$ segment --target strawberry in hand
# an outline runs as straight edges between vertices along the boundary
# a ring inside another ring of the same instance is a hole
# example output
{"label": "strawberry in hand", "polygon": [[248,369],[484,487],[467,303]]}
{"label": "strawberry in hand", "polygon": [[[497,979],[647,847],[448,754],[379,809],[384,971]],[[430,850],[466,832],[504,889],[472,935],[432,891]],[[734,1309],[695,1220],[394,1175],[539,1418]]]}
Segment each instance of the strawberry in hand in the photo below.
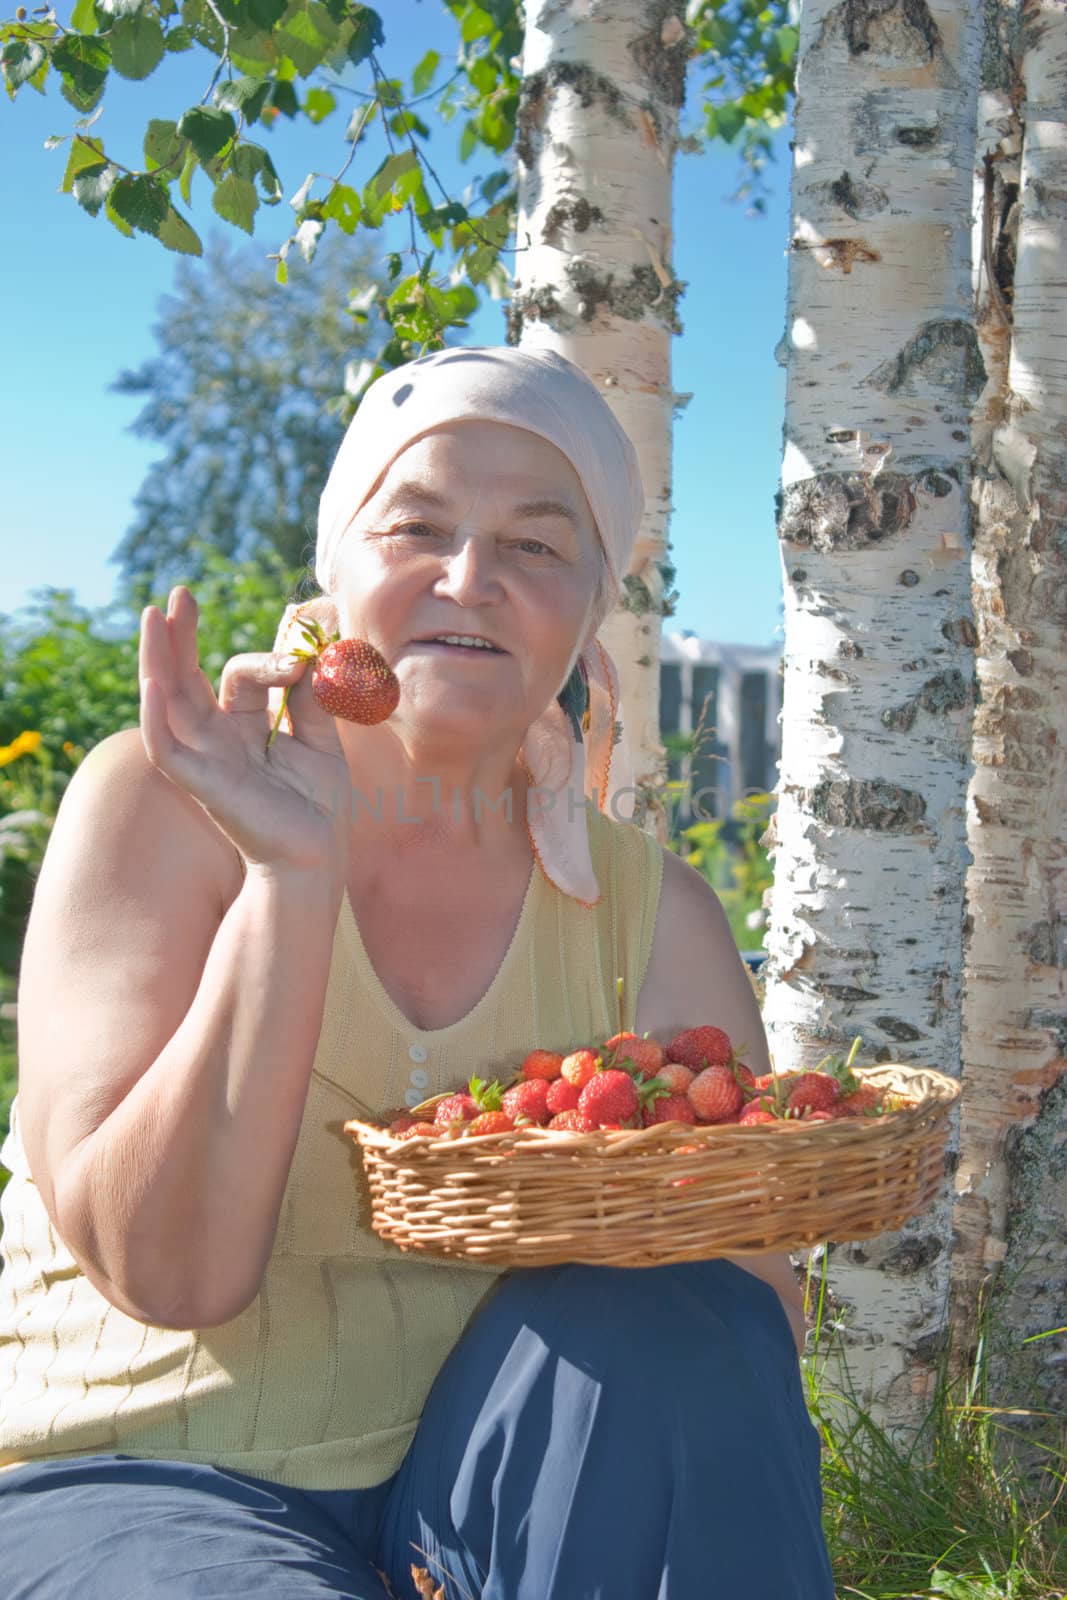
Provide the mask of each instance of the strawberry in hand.
{"label": "strawberry in hand", "polygon": [[[385,720],[395,710],[400,698],[399,680],[381,653],[365,639],[343,639],[336,633],[327,635],[317,618],[301,619],[300,630],[306,642],[306,648],[295,647],[290,653],[295,660],[313,662],[312,692],[318,704],[332,716],[364,725],[375,725]],[[268,750],[274,741],[285,714],[289,691],[287,686],[267,742]]]}

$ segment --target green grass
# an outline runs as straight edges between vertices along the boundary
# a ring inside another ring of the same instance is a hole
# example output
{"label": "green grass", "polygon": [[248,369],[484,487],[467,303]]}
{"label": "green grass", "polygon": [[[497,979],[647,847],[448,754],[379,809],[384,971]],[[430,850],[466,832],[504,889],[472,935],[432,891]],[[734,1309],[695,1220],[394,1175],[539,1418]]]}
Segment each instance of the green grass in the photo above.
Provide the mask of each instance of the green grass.
{"label": "green grass", "polygon": [[816,1326],[803,1364],[809,1411],[823,1439],[824,1524],[840,1600],[1062,1600],[1067,1590],[1067,1418],[1041,1410],[1028,1396],[1012,1396],[1012,1406],[989,1404],[989,1367],[993,1330],[988,1312],[982,1310],[976,1352],[966,1368],[953,1374],[950,1352],[942,1358],[928,1412],[916,1430],[891,1437],[856,1399],[843,1361],[832,1365],[833,1334],[824,1328],[825,1272],[808,1283],[816,1302]]}

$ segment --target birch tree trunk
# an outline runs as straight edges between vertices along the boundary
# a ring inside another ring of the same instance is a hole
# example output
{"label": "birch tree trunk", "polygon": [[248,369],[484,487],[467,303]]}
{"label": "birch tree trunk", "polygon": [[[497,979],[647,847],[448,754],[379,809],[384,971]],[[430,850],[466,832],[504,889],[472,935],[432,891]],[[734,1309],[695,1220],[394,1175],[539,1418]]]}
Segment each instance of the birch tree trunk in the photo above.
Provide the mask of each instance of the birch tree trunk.
{"label": "birch tree trunk", "polygon": [[[993,1382],[1005,1395],[1019,1391],[1014,1365],[1024,1338],[1064,1324],[1067,1295],[1067,1018],[1067,653],[1067,200],[1067,14],[1061,0],[1023,0],[1014,48],[1022,94],[1013,79],[987,81],[981,180],[985,230],[980,328],[993,381],[976,421],[974,597],[981,691],[974,732],[975,767],[969,812],[970,869],[964,993],[963,1061],[967,1089],[961,1115],[954,1277],[954,1323],[966,1336],[980,1287],[993,1275],[996,1337]],[[1063,1338],[1038,1341],[1027,1350],[1037,1368],[1028,1373],[1054,1408],[1067,1404]],[[1003,57],[994,44],[985,54],[992,70]]]}
{"label": "birch tree trunk", "polygon": [[[779,531],[785,594],[784,708],[765,1019],[778,1068],[804,1066],[862,1034],[865,1057],[927,1064],[958,1075],[966,804],[974,664],[968,554],[970,414],[985,377],[972,321],[969,222],[980,39],[977,0],[808,0],[801,13],[787,322],[783,345],[788,375]],[[942,1199],[900,1232],[832,1250],[829,1282],[851,1380],[861,1398],[890,1423],[910,1423],[926,1398],[947,1322],[953,1187],[947,1177]]]}
{"label": "birch tree trunk", "polygon": [[661,795],[667,774],[658,732],[660,626],[673,604],[667,540],[671,482],[671,430],[675,398],[671,381],[671,338],[680,328],[675,307],[684,287],[672,273],[672,179],[680,108],[684,100],[689,34],[672,0],[527,0],[522,95],[518,122],[519,198],[516,271],[509,316],[508,341],[528,348],[554,348],[580,366],[602,392],[637,448],[646,494],[646,514],[620,605],[601,630],[619,669],[621,693],[639,790],[636,815],[663,836],[666,814]]}

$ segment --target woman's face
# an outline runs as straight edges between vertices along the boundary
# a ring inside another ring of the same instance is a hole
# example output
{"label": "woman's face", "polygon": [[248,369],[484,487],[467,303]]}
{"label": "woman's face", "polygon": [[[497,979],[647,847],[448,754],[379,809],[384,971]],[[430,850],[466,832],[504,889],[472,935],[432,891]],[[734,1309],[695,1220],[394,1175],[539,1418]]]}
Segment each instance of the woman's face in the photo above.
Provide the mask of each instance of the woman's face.
{"label": "woman's face", "polygon": [[[436,733],[484,735],[494,730],[519,740],[560,688],[585,635],[601,566],[594,520],[579,479],[570,462],[549,442],[522,429],[497,423],[470,421],[439,428],[415,441],[398,456],[342,538],[336,559],[335,594],[343,636],[368,638],[398,673],[402,698],[395,717],[431,726]],[[427,643],[440,634],[477,635],[497,647],[495,651]]]}

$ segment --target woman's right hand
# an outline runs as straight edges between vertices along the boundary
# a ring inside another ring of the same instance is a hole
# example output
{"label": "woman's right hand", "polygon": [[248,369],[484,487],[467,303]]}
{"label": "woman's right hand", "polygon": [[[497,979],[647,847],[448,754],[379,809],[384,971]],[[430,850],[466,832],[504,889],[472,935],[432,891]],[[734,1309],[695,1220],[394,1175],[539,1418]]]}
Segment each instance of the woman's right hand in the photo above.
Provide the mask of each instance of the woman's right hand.
{"label": "woman's right hand", "polygon": [[[226,834],[248,864],[264,868],[344,871],[351,809],[351,779],[334,720],[313,698],[308,662],[292,662],[274,653],[246,653],[229,658],[222,672],[218,696],[199,664],[197,642],[198,609],[192,593],[182,585],[171,590],[166,615],[152,604],[142,612],[139,661],[141,735],[150,762],[193,796]],[[268,689],[292,685],[287,706],[293,733],[279,732],[268,750]]]}

